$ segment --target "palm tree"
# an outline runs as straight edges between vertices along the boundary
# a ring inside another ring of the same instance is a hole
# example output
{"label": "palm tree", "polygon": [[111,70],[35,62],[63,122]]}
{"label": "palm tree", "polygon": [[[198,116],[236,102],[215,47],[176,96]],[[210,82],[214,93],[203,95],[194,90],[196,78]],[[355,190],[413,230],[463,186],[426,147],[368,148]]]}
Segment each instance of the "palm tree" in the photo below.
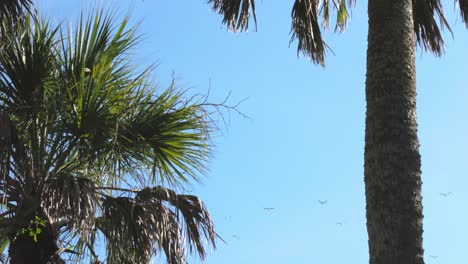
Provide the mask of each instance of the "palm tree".
{"label": "palm tree", "polygon": [[148,263],[155,254],[164,253],[168,264],[186,263],[186,253],[194,251],[203,259],[206,254],[204,240],[214,247],[217,235],[208,211],[202,201],[195,196],[180,194],[166,187],[177,187],[199,177],[205,170],[204,164],[211,151],[209,136],[213,128],[204,98],[199,96],[189,97],[173,83],[166,89],[157,91],[150,75],[154,67],[141,70],[129,59],[133,48],[139,40],[134,27],[129,27],[127,18],[117,24],[112,15],[101,11],[79,19],[77,28],[66,30],[61,26],[52,26],[49,22],[28,17],[15,27],[16,33],[6,36],[6,44],[0,51],[0,247],[9,244],[8,255],[12,264],[49,263],[64,263],[62,252],[73,262],[100,263],[98,250],[106,249],[106,263]]}
{"label": "palm tree", "polygon": [[[370,264],[411,263],[424,263],[422,241],[422,204],[420,159],[416,117],[416,94],[415,43],[419,43],[424,49],[439,55],[443,53],[444,44],[439,27],[450,28],[444,16],[440,0],[368,0],[369,27],[367,59],[366,90],[367,110],[366,114],[365,163],[364,168],[366,197],[367,225],[369,240]],[[295,0],[292,11],[292,40],[298,39],[298,51],[311,59],[314,63],[323,65],[327,47],[321,36],[320,25],[328,27],[330,16],[330,4],[336,9],[336,30],[344,30],[348,17],[347,6],[352,5],[355,0]],[[250,15],[256,21],[254,0],[208,0],[212,8],[223,16],[223,21],[231,30],[240,31],[247,29]],[[468,0],[458,0],[462,18],[468,28]],[[441,20],[438,24],[435,15]],[[323,19],[320,24],[319,17]]]}

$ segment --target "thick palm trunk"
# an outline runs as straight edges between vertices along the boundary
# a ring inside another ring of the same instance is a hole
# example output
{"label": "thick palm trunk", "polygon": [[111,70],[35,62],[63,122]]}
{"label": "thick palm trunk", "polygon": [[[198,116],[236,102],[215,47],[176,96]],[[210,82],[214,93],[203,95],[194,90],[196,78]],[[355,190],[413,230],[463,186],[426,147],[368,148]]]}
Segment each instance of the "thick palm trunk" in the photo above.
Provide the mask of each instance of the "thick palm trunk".
{"label": "thick palm trunk", "polygon": [[419,144],[417,136],[416,103],[415,45],[412,12],[412,0],[368,0],[369,27],[367,61],[366,98],[367,102],[365,148],[365,174],[367,221],[369,241],[370,264],[423,264],[422,231],[422,206]]}
{"label": "thick palm trunk", "polygon": [[[56,254],[58,248],[56,238],[50,224],[47,223],[46,226],[40,226],[40,233],[37,234],[35,238],[29,234],[30,229],[37,231],[35,226],[25,227],[26,231],[22,232],[19,230],[10,237],[9,255],[11,264],[44,264],[61,263],[60,260]],[[30,222],[37,213],[31,213],[29,219],[30,220],[23,222]]]}

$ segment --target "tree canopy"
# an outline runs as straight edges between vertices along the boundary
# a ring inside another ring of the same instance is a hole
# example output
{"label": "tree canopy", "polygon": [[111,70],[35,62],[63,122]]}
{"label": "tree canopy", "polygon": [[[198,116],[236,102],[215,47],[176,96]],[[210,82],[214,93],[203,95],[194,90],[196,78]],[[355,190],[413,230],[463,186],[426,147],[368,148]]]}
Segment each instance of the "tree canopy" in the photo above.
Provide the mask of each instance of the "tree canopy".
{"label": "tree canopy", "polygon": [[132,51],[140,40],[134,27],[128,25],[128,17],[118,22],[110,12],[98,11],[87,16],[82,15],[74,28],[66,28],[64,24],[54,25],[47,20],[28,16],[14,27],[9,26],[10,21],[3,20],[4,27],[12,30],[2,38],[3,46],[0,52],[0,231],[0,240],[8,244],[11,263],[47,263],[63,263],[62,253],[68,253],[72,262],[88,260],[93,263],[101,262],[95,248],[104,241],[107,263],[148,263],[155,254],[164,253],[169,264],[186,263],[187,248],[205,258],[205,240],[214,247],[217,236],[213,223],[203,202],[197,196],[180,194],[170,189],[198,179],[205,171],[205,163],[211,152],[210,136],[213,126],[206,98],[200,95],[191,96],[173,83],[165,89],[157,89],[152,77],[154,67],[140,68],[132,59]]}

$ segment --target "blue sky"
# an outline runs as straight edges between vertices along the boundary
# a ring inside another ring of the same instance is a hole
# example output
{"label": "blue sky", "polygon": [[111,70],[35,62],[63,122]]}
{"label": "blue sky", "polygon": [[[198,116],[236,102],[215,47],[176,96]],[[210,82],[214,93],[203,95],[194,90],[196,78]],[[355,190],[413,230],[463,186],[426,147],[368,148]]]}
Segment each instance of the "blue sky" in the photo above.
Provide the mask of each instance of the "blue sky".
{"label": "blue sky", "polygon": [[[231,104],[249,98],[238,107],[250,120],[231,112],[229,127],[216,135],[214,141],[217,145],[214,157],[208,165],[210,170],[202,185],[193,185],[193,192],[205,201],[214,219],[219,233],[227,243],[219,241],[218,248],[209,254],[206,264],[248,264],[321,263],[328,264],[368,262],[363,171],[365,100],[364,93],[367,34],[367,1],[358,0],[346,32],[342,34],[326,33],[325,39],[334,52],[327,55],[325,68],[313,65],[306,59],[297,59],[295,42],[289,48],[290,12],[293,1],[257,1],[258,31],[239,34],[227,32],[218,15],[211,11],[204,0],[187,1],[113,0],[105,4],[125,13],[129,11],[134,22],[141,21],[140,31],[145,37],[135,52],[142,64],[158,63],[156,75],[161,86],[167,86],[173,73],[179,85],[197,92],[206,92],[211,84],[211,101],[220,101],[231,91]],[[468,38],[468,32],[455,13],[452,1],[443,1],[455,38],[445,31],[447,50],[442,59],[418,50],[417,68],[419,132],[422,158],[424,218],[424,244],[427,263],[463,264],[468,258],[468,215],[467,211],[468,193],[468,54],[465,49]],[[37,0],[39,8],[57,19],[76,17],[82,8],[93,6],[96,1]],[[323,207],[317,200],[328,200]],[[452,192],[446,198],[441,193]],[[267,212],[263,207],[275,207]],[[195,259],[190,263],[202,263]]]}

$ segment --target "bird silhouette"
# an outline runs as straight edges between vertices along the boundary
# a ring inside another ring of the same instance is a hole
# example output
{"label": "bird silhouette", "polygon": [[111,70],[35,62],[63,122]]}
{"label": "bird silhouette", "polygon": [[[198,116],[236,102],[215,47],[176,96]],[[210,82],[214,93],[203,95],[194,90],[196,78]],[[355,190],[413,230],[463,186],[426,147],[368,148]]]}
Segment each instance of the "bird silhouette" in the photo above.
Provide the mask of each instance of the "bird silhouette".
{"label": "bird silhouette", "polygon": [[273,210],[276,208],[270,207],[266,207],[262,209],[266,210]]}
{"label": "bird silhouette", "polygon": [[232,237],[238,240],[240,240],[240,239],[237,235],[233,235]]}
{"label": "bird silhouette", "polygon": [[322,206],[328,202],[327,200],[323,201],[319,200],[318,201]]}
{"label": "bird silhouette", "polygon": [[337,225],[342,226],[343,226],[343,223],[341,222],[336,222]]}
{"label": "bird silhouette", "polygon": [[452,193],[453,192],[442,193],[441,191],[439,194],[445,197],[446,197]]}

